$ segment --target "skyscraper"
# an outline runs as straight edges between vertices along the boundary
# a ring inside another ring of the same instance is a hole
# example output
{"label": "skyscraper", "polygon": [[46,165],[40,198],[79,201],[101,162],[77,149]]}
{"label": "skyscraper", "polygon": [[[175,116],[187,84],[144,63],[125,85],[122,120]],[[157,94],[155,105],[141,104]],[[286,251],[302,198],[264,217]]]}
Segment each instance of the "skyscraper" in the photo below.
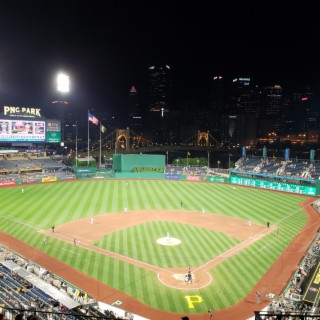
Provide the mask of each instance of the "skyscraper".
{"label": "skyscraper", "polygon": [[141,105],[140,105],[138,93],[134,85],[132,85],[132,86],[129,93],[129,102],[128,100],[129,106],[129,123],[130,129],[131,129],[135,132],[140,134],[140,132],[142,128],[142,122],[143,118],[142,114]]}
{"label": "skyscraper", "polygon": [[[231,145],[241,144],[250,145],[255,143],[257,127],[257,118],[259,115],[259,92],[256,86],[253,85],[251,79],[247,77],[238,77],[233,79],[228,89],[227,96],[224,103],[224,108],[222,103],[220,109],[222,111],[221,138],[221,142]],[[215,79],[216,85],[220,82],[220,87],[222,83],[221,79]]]}
{"label": "skyscraper", "polygon": [[281,123],[280,112],[283,106],[283,88],[279,85],[272,85],[274,86],[269,86],[262,88],[261,107],[262,115],[259,120],[259,137],[263,137],[267,136],[270,132],[275,132],[279,134],[281,127]]}
{"label": "skyscraper", "polygon": [[208,130],[211,130],[213,135],[217,140],[221,141],[223,137],[223,132],[222,128],[223,120],[222,120],[224,115],[228,114],[227,90],[227,86],[226,81],[224,77],[220,75],[215,75],[212,79],[210,94],[210,104],[211,106],[210,111],[210,115],[207,115],[208,120],[211,122],[211,128],[208,128]]}
{"label": "skyscraper", "polygon": [[149,78],[150,82],[149,87],[149,111],[152,113],[158,113],[158,117],[164,117],[166,113],[170,111],[172,100],[172,89],[171,68],[167,64],[163,66],[149,66]]}
{"label": "skyscraper", "polygon": [[164,143],[167,139],[167,132],[169,123],[167,117],[172,107],[172,85],[171,70],[170,66],[166,65],[159,66],[149,66],[149,101],[148,126],[155,142]]}

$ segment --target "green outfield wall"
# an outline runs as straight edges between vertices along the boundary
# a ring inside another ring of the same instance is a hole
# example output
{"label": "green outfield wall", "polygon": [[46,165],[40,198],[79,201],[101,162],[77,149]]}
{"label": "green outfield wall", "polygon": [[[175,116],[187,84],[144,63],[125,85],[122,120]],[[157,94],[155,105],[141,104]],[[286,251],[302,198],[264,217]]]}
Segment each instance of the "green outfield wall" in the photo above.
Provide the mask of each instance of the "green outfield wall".
{"label": "green outfield wall", "polygon": [[157,173],[139,172],[115,172],[114,174],[114,178],[119,179],[140,179],[138,178],[147,179],[164,179],[164,175],[165,176],[163,173]]}
{"label": "green outfield wall", "polygon": [[157,155],[135,154],[113,154],[113,167],[115,172],[132,172],[136,171],[136,172],[140,171],[147,172],[148,168],[150,168],[150,171],[159,172],[159,171],[164,172],[165,164],[165,155]]}

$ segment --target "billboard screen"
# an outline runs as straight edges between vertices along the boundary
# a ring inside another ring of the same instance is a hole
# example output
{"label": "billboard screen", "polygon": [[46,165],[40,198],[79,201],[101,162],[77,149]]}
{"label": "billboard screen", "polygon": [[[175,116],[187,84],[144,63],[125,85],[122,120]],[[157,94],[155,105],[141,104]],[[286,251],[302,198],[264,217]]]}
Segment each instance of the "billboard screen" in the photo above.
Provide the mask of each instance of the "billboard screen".
{"label": "billboard screen", "polygon": [[37,142],[60,143],[61,141],[61,124],[59,120],[47,120],[43,118],[39,120],[22,118],[22,117],[11,119],[0,119],[0,142]]}
{"label": "billboard screen", "polygon": [[279,191],[296,193],[301,194],[312,196],[316,196],[316,186],[310,186],[290,183],[267,180],[258,179],[242,177],[235,176],[231,176],[230,181],[231,184],[235,184],[247,186],[267,189]]}
{"label": "billboard screen", "polygon": [[46,142],[53,143],[60,143],[61,141],[61,124],[59,120],[47,120],[46,133]]}
{"label": "billboard screen", "polygon": [[36,121],[24,119],[0,119],[0,142],[45,142],[46,130],[46,121]]}

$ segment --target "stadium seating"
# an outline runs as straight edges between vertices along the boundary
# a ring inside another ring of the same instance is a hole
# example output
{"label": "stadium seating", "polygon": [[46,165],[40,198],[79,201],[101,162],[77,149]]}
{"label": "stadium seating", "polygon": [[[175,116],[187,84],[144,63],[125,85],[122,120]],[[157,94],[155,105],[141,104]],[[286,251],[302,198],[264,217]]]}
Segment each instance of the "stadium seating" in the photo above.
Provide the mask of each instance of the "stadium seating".
{"label": "stadium seating", "polygon": [[185,171],[184,170],[185,167],[181,166],[166,166],[165,168],[165,172],[163,173],[168,174],[184,174]]}
{"label": "stadium seating", "polygon": [[316,163],[311,163],[307,160],[288,160],[272,158],[256,158],[243,157],[237,161],[235,167],[234,172],[245,173],[252,173],[260,175],[266,175],[273,176],[298,178],[313,179],[318,179],[320,176],[320,164]]}
{"label": "stadium seating", "polygon": [[[105,309],[100,309],[98,303],[89,296],[87,301],[83,299],[69,303],[73,295],[66,293],[70,290],[64,290],[60,288],[56,288],[45,281],[46,277],[41,278],[36,275],[41,267],[19,256],[0,244],[0,292],[1,312],[5,312],[6,319],[12,319],[19,313],[23,313],[26,317],[31,314],[36,314],[39,319],[43,320],[54,319],[58,320],[71,319],[125,319],[116,314],[113,310]],[[69,309],[61,302],[66,302],[70,307]],[[54,296],[59,297],[57,300]],[[57,282],[61,284],[61,280]],[[32,275],[30,271],[33,271]]]}
{"label": "stadium seating", "polygon": [[254,172],[254,169],[261,163],[261,159],[257,158],[245,158],[241,163],[236,169],[240,171],[247,172]]}
{"label": "stadium seating", "polygon": [[[318,232],[306,255],[301,262],[287,286],[284,290],[283,293],[274,299],[272,301],[269,305],[266,312],[277,314],[282,314],[292,312],[297,312],[299,313],[304,312],[319,311],[317,307],[318,303],[314,305],[307,304],[303,302],[301,298],[308,289],[308,282],[318,263],[320,254],[320,236],[319,232]],[[265,312],[261,312],[261,316],[262,314]],[[297,318],[301,319],[300,317]]]}
{"label": "stadium seating", "polygon": [[311,177],[316,180],[320,179],[320,163],[313,163],[312,165],[311,163],[310,173]]}
{"label": "stadium seating", "polygon": [[260,172],[262,173],[269,174],[276,174],[276,173],[282,166],[283,165],[281,160],[276,160],[272,159],[270,160],[265,160],[262,167],[261,168]]}

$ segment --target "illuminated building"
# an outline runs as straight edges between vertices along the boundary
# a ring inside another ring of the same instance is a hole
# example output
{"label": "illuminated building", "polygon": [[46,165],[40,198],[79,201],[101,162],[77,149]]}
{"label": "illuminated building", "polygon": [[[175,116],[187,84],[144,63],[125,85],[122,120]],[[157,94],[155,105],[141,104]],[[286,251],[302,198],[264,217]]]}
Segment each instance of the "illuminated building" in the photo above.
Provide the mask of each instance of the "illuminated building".
{"label": "illuminated building", "polygon": [[130,129],[139,134],[142,128],[142,122],[143,118],[142,113],[141,106],[139,102],[139,98],[138,93],[134,85],[132,85],[132,86],[129,93],[129,123]]}
{"label": "illuminated building", "polygon": [[149,99],[148,126],[150,130],[153,137],[153,140],[160,143],[168,141],[168,132],[169,118],[168,116],[171,111],[172,105],[172,87],[171,70],[170,66],[166,65],[159,66],[149,66]]}

